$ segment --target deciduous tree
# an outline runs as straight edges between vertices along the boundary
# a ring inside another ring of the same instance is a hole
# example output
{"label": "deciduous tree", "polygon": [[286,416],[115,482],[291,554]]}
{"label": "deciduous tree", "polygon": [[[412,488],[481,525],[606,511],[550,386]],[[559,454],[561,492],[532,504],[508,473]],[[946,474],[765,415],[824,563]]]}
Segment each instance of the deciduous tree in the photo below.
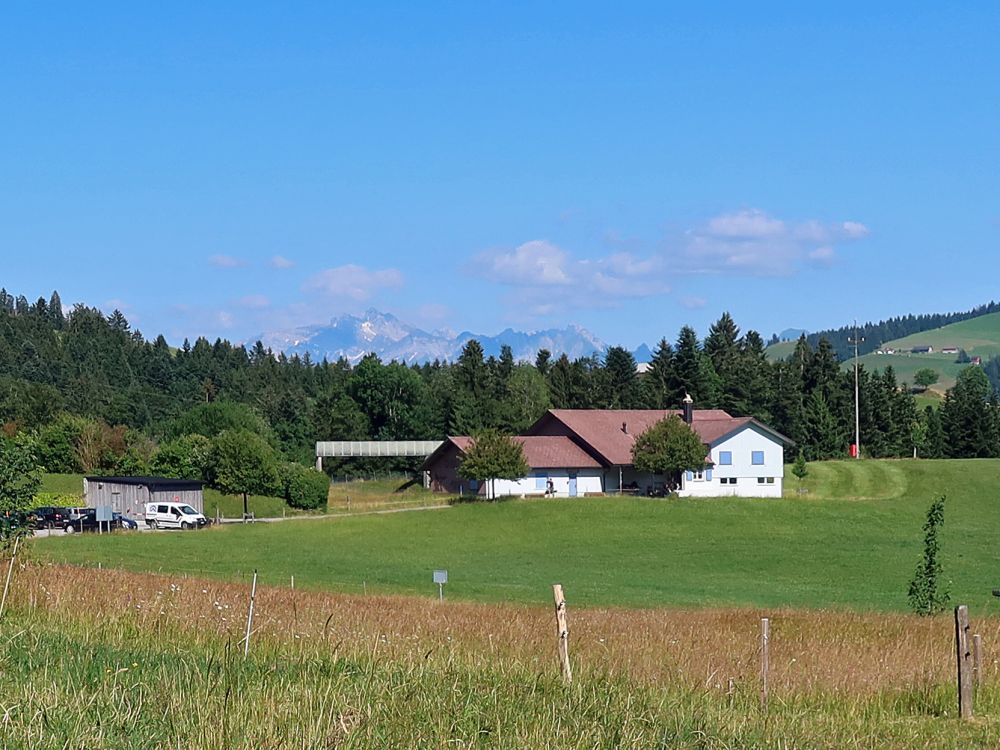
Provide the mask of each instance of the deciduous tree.
{"label": "deciduous tree", "polygon": [[265,495],[275,493],[279,488],[276,457],[270,445],[260,436],[244,430],[227,430],[218,435],[213,442],[209,468],[209,482],[223,493],[243,495],[244,515],[249,514],[248,494],[260,494]]}
{"label": "deciduous tree", "polygon": [[638,471],[673,477],[685,470],[701,470],[705,465],[707,450],[699,436],[681,419],[674,414],[658,422],[636,438],[632,451],[633,462]]}
{"label": "deciduous tree", "polygon": [[525,458],[522,446],[510,436],[493,429],[487,429],[474,436],[472,443],[462,458],[458,470],[459,475],[466,479],[484,482],[489,482],[491,498],[496,499],[495,486],[495,479],[517,480],[526,476],[530,470]]}

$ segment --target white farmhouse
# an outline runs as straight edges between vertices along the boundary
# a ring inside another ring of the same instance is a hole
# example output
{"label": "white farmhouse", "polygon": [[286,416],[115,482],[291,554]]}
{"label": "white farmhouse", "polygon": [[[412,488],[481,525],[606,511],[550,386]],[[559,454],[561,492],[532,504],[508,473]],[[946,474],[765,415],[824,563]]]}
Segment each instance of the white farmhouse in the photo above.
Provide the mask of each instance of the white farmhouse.
{"label": "white farmhouse", "polygon": [[[751,417],[733,417],[721,410],[694,410],[688,402],[683,411],[657,410],[549,410],[522,436],[514,438],[522,444],[531,473],[516,481],[496,480],[494,490],[460,478],[457,471],[462,456],[471,443],[470,437],[449,437],[422,465],[432,489],[459,494],[534,495],[554,494],[563,497],[605,494],[657,494],[669,488],[681,496],[717,497],[724,496],[759,497],[781,497],[784,468],[784,447],[792,441]],[[706,448],[705,468],[675,477],[657,476],[637,471],[632,462],[632,449],[636,438],[659,421],[673,415],[683,418],[702,440]]]}

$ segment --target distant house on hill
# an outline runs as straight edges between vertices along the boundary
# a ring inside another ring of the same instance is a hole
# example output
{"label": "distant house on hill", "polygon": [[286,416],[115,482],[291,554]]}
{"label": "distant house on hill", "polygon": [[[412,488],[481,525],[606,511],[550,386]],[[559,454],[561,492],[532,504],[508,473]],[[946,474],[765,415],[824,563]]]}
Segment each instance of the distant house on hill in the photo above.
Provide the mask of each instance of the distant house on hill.
{"label": "distant house on hill", "polygon": [[959,347],[948,346],[941,349],[941,354],[958,354],[959,350]]}
{"label": "distant house on hill", "polygon": [[[678,496],[710,496],[781,497],[785,447],[792,441],[751,417],[733,417],[721,410],[688,410],[682,411],[656,410],[549,410],[523,435],[514,438],[522,444],[530,475],[514,481],[496,480],[496,495],[544,495],[550,484],[556,496],[567,497],[620,492],[643,494],[659,490],[676,479],[637,471],[632,462],[632,449],[636,438],[656,423],[673,414],[683,418],[700,437],[706,448],[705,465],[676,477]],[[429,473],[431,489],[444,492],[485,494],[487,489],[458,477],[459,463],[472,441],[471,437],[450,437],[424,461],[423,470]]]}
{"label": "distant house on hill", "polygon": [[911,353],[916,354],[929,354],[934,352],[933,346],[916,346],[911,349]]}

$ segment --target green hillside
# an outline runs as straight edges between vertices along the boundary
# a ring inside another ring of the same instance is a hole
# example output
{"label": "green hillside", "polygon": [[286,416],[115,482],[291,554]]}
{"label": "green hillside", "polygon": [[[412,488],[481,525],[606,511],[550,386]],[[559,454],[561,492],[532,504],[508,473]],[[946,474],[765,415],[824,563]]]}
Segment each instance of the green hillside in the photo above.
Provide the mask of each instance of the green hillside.
{"label": "green hillside", "polygon": [[[957,364],[955,354],[941,354],[939,350],[948,346],[963,349],[971,356],[981,356],[984,361],[1000,354],[1000,313],[992,313],[887,342],[881,342],[881,350],[894,349],[897,353],[891,355],[872,353],[861,356],[860,361],[870,371],[881,371],[890,366],[894,367],[899,382],[912,383],[916,372],[921,369],[929,367],[939,373],[940,381],[932,390],[942,392],[953,386],[959,372],[968,365]],[[771,362],[785,359],[793,353],[796,341],[784,341],[767,347],[766,353]],[[913,354],[909,351],[919,346],[931,346],[936,351],[932,354]],[[844,362],[844,369],[853,368],[853,359]]]}
{"label": "green hillside", "polygon": [[797,341],[783,341],[769,345],[765,351],[767,357],[770,361],[775,362],[784,360],[791,356],[795,349]]}
{"label": "green hillside", "polygon": [[[906,337],[882,344],[882,350],[893,349],[898,353],[892,355],[871,353],[860,358],[865,367],[871,370],[882,370],[891,365],[896,372],[898,381],[912,383],[914,375],[918,370],[929,367],[939,373],[940,379],[934,390],[943,391],[953,386],[959,372],[968,365],[956,363],[956,354],[940,354],[940,348],[957,347],[964,350],[971,356],[980,356],[984,360],[1000,354],[1000,312],[986,315]],[[910,349],[921,346],[931,346],[936,351],[932,354],[911,354]],[[853,367],[853,360],[845,363],[845,368]]]}
{"label": "green hillside", "polygon": [[909,336],[883,344],[883,348],[890,347],[898,349],[903,348],[909,349],[915,346],[932,346],[936,349],[949,346],[963,348],[972,356],[992,357],[1000,353],[1000,313],[993,313]]}

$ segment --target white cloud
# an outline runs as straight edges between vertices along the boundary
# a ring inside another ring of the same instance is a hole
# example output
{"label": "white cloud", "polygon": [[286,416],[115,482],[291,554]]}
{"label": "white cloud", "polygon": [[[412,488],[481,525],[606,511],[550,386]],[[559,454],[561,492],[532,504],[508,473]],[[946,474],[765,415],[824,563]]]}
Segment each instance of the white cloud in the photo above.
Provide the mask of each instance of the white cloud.
{"label": "white cloud", "polygon": [[794,222],[777,219],[755,209],[725,214],[711,218],[702,226],[686,231],[677,249],[667,252],[671,267],[679,272],[713,274],[729,274],[753,276],[785,276],[794,274],[806,263],[830,264],[836,260],[835,245],[858,240],[868,235],[869,229],[862,223],[851,221],[831,224],[812,219]]}
{"label": "white cloud", "polygon": [[392,268],[377,270],[370,270],[354,264],[349,264],[321,271],[307,280],[303,286],[303,291],[320,293],[336,298],[347,298],[356,302],[365,302],[381,290],[398,288],[403,285],[403,274],[397,269]]}
{"label": "white cloud", "polygon": [[720,215],[709,220],[707,224],[707,233],[714,236],[736,239],[759,239],[779,236],[787,232],[784,222],[770,217],[762,211],[756,210],[744,210],[733,213]]}
{"label": "white cloud", "polygon": [[479,254],[472,262],[472,268],[476,273],[499,283],[539,286],[565,285],[570,283],[567,267],[571,261],[569,253],[544,240],[534,240],[525,243],[510,251],[490,251]]}
{"label": "white cloud", "polygon": [[281,255],[275,255],[270,259],[269,264],[272,268],[283,270],[294,268],[295,262]]}
{"label": "white cloud", "polygon": [[811,261],[822,264],[828,264],[833,262],[836,258],[836,254],[833,248],[828,246],[824,246],[815,249],[809,252],[808,256]]}
{"label": "white cloud", "polygon": [[[597,258],[581,258],[548,240],[534,239],[513,248],[503,248],[477,253],[466,266],[464,271],[485,281],[512,288],[505,300],[521,318],[545,316],[571,308],[614,308],[632,299],[669,294],[671,280],[685,274],[723,274],[746,277],[761,276],[790,276],[806,268],[828,266],[838,261],[838,247],[867,237],[869,229],[857,221],[827,222],[815,219],[791,220],[776,217],[758,209],[746,209],[712,216],[699,225],[680,233],[667,247],[647,255],[622,250]],[[704,306],[707,301],[695,295],[678,300],[682,306],[692,309]],[[620,235],[607,235],[604,240],[620,246]]]}
{"label": "white cloud", "polygon": [[595,259],[577,259],[569,252],[545,240],[532,240],[512,249],[494,250],[477,254],[466,268],[467,272],[488,281],[516,288],[509,301],[523,311],[536,316],[544,316],[566,308],[615,307],[624,299],[662,294],[669,291],[661,259],[654,257],[641,258],[629,253],[622,252]]}
{"label": "white cloud", "polygon": [[861,238],[866,236],[870,233],[868,227],[861,223],[852,221],[847,221],[842,223],[842,228],[845,234],[848,238],[855,239]]}
{"label": "white cloud", "polygon": [[233,269],[246,266],[247,262],[244,260],[233,256],[222,254],[217,254],[209,257],[208,261],[213,267],[223,269]]}

